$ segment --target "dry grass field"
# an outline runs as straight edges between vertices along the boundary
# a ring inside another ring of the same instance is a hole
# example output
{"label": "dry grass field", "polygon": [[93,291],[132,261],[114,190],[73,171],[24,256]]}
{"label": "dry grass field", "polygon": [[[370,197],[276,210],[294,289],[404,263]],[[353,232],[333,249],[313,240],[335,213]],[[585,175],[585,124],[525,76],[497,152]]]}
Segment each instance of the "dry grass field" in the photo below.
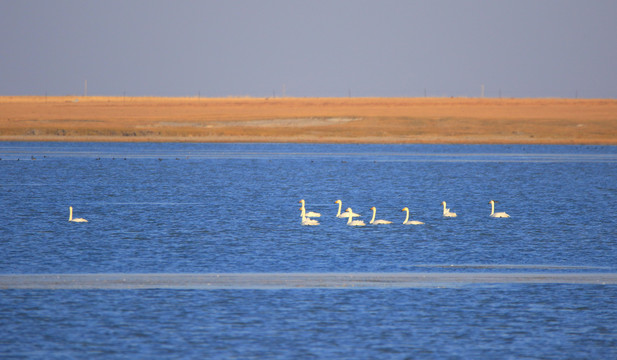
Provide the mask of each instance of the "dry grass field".
{"label": "dry grass field", "polygon": [[166,142],[287,142],[320,143],[438,143],[507,144],[617,144],[617,100],[599,99],[575,100],[571,99],[415,98],[156,98],[139,97],[62,97],[0,96],[0,141],[106,141],[139,142],[143,141]]}

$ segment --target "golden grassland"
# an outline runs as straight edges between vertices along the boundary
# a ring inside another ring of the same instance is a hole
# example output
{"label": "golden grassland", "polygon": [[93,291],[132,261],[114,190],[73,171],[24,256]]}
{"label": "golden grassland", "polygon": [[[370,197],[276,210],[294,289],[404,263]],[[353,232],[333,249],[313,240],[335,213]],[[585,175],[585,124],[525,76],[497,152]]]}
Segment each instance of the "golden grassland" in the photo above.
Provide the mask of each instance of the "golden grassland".
{"label": "golden grassland", "polygon": [[0,141],[55,141],[168,142],[291,142],[314,143],[440,143],[503,144],[617,144],[617,100],[607,99],[506,99],[484,98],[166,98],[144,97],[69,97],[3,96],[0,100]]}

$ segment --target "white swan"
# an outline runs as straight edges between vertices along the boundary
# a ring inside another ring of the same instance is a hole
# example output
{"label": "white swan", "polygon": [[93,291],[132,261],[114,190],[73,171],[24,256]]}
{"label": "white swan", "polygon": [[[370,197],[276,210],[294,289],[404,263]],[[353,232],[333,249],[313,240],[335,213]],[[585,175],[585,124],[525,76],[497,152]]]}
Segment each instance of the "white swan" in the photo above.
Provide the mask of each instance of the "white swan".
{"label": "white swan", "polygon": [[391,221],[383,220],[375,220],[376,212],[376,207],[372,207],[371,209],[373,212],[371,221],[368,223],[374,225],[386,224],[390,224],[392,223]]}
{"label": "white swan", "polygon": [[451,210],[446,207],[446,202],[444,201],[440,204],[443,205],[443,217],[457,217],[457,214],[453,212],[449,211]]}
{"label": "white swan", "polygon": [[73,209],[70,205],[69,210],[70,210],[69,221],[70,222],[89,222],[86,219],[82,218],[77,218],[73,219]]}
{"label": "white swan", "polygon": [[304,208],[306,215],[305,213],[306,217],[321,217],[321,214],[319,213],[314,212],[310,211],[307,212],[305,209],[305,201],[306,200],[302,199],[299,201],[303,210]]}
{"label": "white swan", "polygon": [[302,225],[309,226],[315,226],[320,224],[317,220],[311,219],[306,216],[306,213],[304,208],[302,207],[298,209],[302,210],[301,211]]}
{"label": "white swan", "polygon": [[351,214],[347,212],[341,213],[342,203],[342,201],[341,200],[337,200],[336,199],[335,204],[338,204],[338,211],[336,216],[339,218],[345,218],[350,216],[353,217],[358,217],[362,215],[358,214],[352,212]]}
{"label": "white swan", "polygon": [[425,223],[420,221],[414,220],[409,220],[409,215],[410,217],[409,210],[407,207],[405,207],[400,211],[405,211],[406,213],[406,217],[404,222],[402,223],[405,225],[421,225]]}
{"label": "white swan", "polygon": [[489,202],[491,205],[491,212],[490,217],[497,218],[509,218],[510,216],[505,212],[499,212],[495,213],[494,209],[495,207],[495,203],[498,201],[490,200]]}
{"label": "white swan", "polygon": [[353,213],[351,208],[347,208],[345,212],[349,213],[347,223],[348,226],[364,226],[366,225],[364,221],[360,220],[353,220],[353,216],[352,215]]}

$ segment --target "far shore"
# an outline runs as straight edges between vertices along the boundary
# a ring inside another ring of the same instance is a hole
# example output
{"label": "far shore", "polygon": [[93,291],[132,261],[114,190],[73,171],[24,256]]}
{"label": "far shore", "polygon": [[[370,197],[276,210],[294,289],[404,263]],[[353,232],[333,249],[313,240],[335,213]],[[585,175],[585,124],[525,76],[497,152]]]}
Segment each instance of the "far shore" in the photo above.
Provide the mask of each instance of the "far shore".
{"label": "far shore", "polygon": [[183,98],[74,96],[70,97],[20,96],[0,96],[0,141],[81,141],[108,142],[226,142],[411,144],[417,143],[454,144],[568,144],[617,145],[617,99],[543,99],[459,98]]}

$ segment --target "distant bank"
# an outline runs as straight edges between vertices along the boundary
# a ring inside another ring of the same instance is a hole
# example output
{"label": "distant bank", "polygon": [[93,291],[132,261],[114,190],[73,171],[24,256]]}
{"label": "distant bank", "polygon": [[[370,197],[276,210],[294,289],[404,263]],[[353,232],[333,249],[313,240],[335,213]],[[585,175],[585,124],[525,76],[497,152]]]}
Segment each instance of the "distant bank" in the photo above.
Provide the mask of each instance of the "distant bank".
{"label": "distant bank", "polygon": [[78,97],[2,96],[0,100],[0,141],[98,141],[121,142],[256,142],[351,143],[532,144],[592,144],[617,145],[617,99],[507,99],[485,98],[163,98],[141,97]]}

